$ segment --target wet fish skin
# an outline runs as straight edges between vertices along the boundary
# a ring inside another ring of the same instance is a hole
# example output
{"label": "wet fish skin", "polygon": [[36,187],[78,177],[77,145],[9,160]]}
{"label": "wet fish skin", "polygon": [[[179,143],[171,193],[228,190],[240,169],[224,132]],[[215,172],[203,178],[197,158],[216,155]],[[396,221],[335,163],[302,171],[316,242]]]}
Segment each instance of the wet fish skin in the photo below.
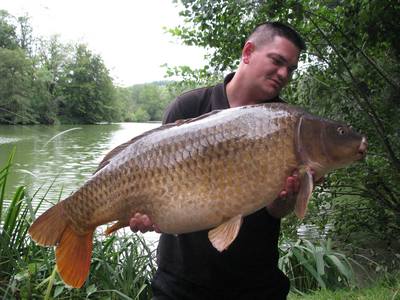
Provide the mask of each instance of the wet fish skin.
{"label": "wet fish skin", "polygon": [[[266,104],[231,109],[215,112],[190,120],[164,126],[146,133],[118,147],[105,157],[97,172],[75,193],[46,212],[33,223],[29,231],[33,239],[43,245],[58,245],[56,252],[58,269],[65,282],[75,287],[80,287],[86,279],[90,265],[91,241],[94,229],[98,226],[113,221],[119,221],[106,232],[111,232],[128,225],[130,217],[137,212],[147,214],[164,233],[183,233],[212,228],[209,234],[210,241],[220,251],[226,249],[239,232],[242,217],[252,213],[274,200],[283,188],[286,179],[296,168],[301,170],[301,186],[296,206],[296,212],[300,217],[304,216],[313,185],[311,173],[312,168],[317,178],[336,168],[344,166],[365,156],[366,139],[352,130],[347,126],[311,115],[298,108],[282,104]],[[70,261],[78,259],[77,266],[71,267]],[[77,258],[75,253],[84,253],[81,258]]]}
{"label": "wet fish skin", "polygon": [[246,215],[251,213],[273,200],[283,187],[284,180],[297,166],[294,150],[294,129],[297,119],[292,114],[271,112],[270,116],[265,110],[260,113],[247,111],[233,119],[229,111],[222,117],[224,111],[204,120],[203,124],[191,123],[181,125],[170,129],[170,134],[161,131],[145,137],[134,144],[121,155],[114,158],[65,203],[65,209],[69,215],[76,231],[83,233],[96,226],[115,220],[127,221],[136,212],[146,213],[165,233],[184,233],[214,227],[240,213]]}

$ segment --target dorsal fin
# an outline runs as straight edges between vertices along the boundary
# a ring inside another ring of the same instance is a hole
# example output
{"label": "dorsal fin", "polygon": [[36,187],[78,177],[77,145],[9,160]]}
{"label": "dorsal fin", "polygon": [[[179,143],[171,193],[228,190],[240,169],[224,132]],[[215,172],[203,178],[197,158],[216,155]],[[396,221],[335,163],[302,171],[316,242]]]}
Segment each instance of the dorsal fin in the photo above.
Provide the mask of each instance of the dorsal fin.
{"label": "dorsal fin", "polygon": [[166,124],[156,128],[152,129],[141,134],[122,144],[116,147],[106,154],[102,161],[100,163],[94,174],[106,166],[111,160],[115,156],[121,152],[130,145],[143,138],[144,137],[149,135],[155,132],[162,131],[166,129],[179,126],[193,122],[207,117],[216,113],[220,112],[220,110],[215,110],[208,113],[195,118],[183,119],[178,120],[173,123]]}

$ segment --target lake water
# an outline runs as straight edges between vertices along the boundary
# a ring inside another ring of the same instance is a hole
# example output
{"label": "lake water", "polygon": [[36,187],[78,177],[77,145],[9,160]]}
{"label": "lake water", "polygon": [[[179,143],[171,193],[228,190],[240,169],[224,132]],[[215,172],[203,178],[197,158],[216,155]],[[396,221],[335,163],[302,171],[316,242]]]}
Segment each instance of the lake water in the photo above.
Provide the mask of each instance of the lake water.
{"label": "lake water", "polygon": [[31,194],[43,185],[38,194],[43,194],[54,180],[53,186],[49,192],[47,199],[56,201],[61,191],[63,199],[83,183],[95,170],[105,154],[116,146],[144,132],[160,125],[159,123],[117,123],[119,124],[87,125],[72,126],[68,125],[52,126],[0,126],[0,165],[4,166],[12,149],[16,146],[16,152],[13,167],[9,181],[9,192],[13,191],[17,185],[26,185]]}
{"label": "lake water", "polygon": [[10,197],[18,185],[27,185],[27,192],[31,195],[37,192],[36,200],[47,193],[45,198],[49,206],[60,198],[63,199],[85,182],[95,170],[106,153],[115,147],[148,130],[160,126],[160,123],[118,123],[114,124],[82,125],[74,126],[70,125],[48,126],[41,125],[27,126],[0,125],[0,167],[4,166],[13,148],[17,148],[13,162],[13,166],[8,181],[6,195]]}

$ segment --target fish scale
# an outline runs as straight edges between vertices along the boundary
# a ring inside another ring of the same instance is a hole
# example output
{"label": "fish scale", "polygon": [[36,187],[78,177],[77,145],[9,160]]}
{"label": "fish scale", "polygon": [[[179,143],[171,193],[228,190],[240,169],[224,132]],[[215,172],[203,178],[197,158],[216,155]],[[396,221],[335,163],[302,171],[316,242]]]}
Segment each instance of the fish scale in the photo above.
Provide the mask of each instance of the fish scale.
{"label": "fish scale", "polygon": [[[148,215],[162,232],[176,234],[208,229],[210,242],[219,251],[223,251],[235,240],[240,228],[242,218],[266,206],[275,200],[284,187],[287,178],[295,169],[299,170],[300,189],[297,196],[295,212],[300,218],[304,217],[313,186],[311,169],[317,179],[333,169],[342,167],[364,156],[366,148],[366,139],[345,125],[311,115],[299,108],[283,104],[264,104],[216,111],[197,118],[163,126],[145,133],[118,147],[107,154],[94,175],[79,189],[69,197],[47,211],[34,222],[28,231],[33,239],[42,245],[57,245],[56,253],[58,270],[65,282],[75,287],[81,287],[89,271],[93,230],[99,225],[116,221],[106,232],[110,233],[129,224],[129,219],[137,212]],[[76,253],[82,253],[78,258]]]}

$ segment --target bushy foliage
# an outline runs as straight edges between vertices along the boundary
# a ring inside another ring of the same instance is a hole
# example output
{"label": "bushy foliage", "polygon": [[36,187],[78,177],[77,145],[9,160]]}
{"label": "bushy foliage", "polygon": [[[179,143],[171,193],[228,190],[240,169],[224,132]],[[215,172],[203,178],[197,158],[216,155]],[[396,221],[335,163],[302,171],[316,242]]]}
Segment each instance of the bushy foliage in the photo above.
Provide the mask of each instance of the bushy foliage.
{"label": "bushy foliage", "polygon": [[[184,43],[209,48],[208,64],[201,73],[184,68],[185,77],[212,77],[216,73],[233,70],[238,64],[245,38],[257,24],[267,21],[279,21],[293,25],[306,40],[308,51],[302,55],[299,71],[294,75],[292,84],[285,90],[283,96],[288,102],[302,106],[314,113],[349,123],[368,136],[369,154],[365,162],[331,174],[323,186],[314,195],[309,216],[305,221],[313,223],[322,228],[327,224],[331,224],[331,235],[346,237],[357,232],[369,232],[369,239],[380,239],[395,240],[400,233],[400,141],[399,130],[400,100],[399,44],[396,38],[400,26],[396,19],[400,11],[400,4],[395,0],[309,1],[288,0],[282,1],[245,1],[221,0],[209,2],[201,0],[192,1],[180,0],[180,5],[185,24],[169,30],[172,34],[181,38]],[[288,222],[286,233],[292,232],[296,222]]]}
{"label": "bushy foliage", "polygon": [[353,270],[349,259],[343,253],[333,250],[330,238],[327,242],[313,243],[305,239],[299,239],[295,242],[290,242],[286,241],[282,243],[280,248],[281,252],[281,256],[279,262],[279,267],[289,278],[291,282],[291,286],[292,290],[300,292],[307,292],[318,289],[336,289],[345,287],[349,287],[354,283]]}
{"label": "bushy foliage", "polygon": [[173,100],[176,94],[171,94],[173,90],[167,88],[168,83],[153,83],[128,87],[116,87],[113,82],[108,70],[100,56],[94,53],[85,44],[65,44],[60,42],[59,36],[54,36],[48,39],[34,37],[27,17],[16,18],[5,11],[0,11],[0,124],[38,124],[115,122],[124,121],[161,121],[162,113],[168,103]]}

